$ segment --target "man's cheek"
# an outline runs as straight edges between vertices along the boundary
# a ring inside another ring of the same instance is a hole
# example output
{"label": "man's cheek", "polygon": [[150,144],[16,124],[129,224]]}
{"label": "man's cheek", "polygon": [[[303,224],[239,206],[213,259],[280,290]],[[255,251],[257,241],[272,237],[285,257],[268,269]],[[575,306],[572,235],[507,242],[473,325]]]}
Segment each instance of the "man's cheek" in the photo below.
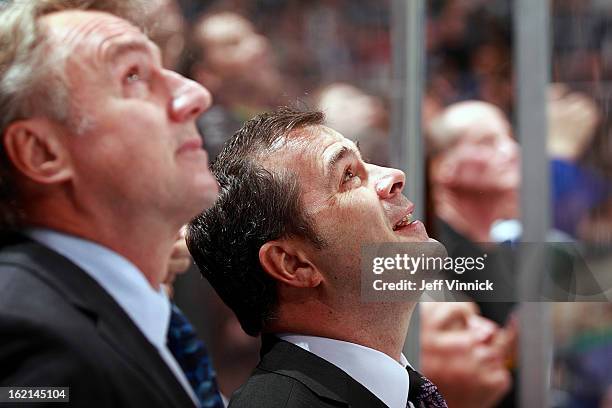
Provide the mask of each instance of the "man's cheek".
{"label": "man's cheek", "polygon": [[438,338],[438,346],[443,349],[451,352],[460,353],[466,353],[470,351],[476,344],[473,338],[468,334],[464,332],[458,333],[453,332],[449,333],[441,333]]}

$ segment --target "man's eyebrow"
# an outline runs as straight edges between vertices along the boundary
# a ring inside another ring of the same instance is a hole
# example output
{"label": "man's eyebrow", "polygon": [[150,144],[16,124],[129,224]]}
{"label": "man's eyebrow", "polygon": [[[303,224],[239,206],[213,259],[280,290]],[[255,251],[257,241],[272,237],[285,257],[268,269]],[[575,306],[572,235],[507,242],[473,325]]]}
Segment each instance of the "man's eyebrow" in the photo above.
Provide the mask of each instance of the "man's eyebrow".
{"label": "man's eyebrow", "polygon": [[[357,154],[358,150],[352,149],[344,144],[342,147],[335,151],[331,157],[328,161],[326,167],[326,174],[330,175],[334,174],[336,165],[346,157],[351,155],[360,156]],[[359,147],[358,142],[356,145],[358,149]]]}
{"label": "man's eyebrow", "polygon": [[105,58],[112,62],[116,61],[120,57],[128,53],[136,51],[139,52],[143,52],[147,54],[151,54],[157,61],[161,61],[161,54],[158,48],[147,42],[134,40],[132,41],[122,42],[111,45],[107,50],[105,54]]}

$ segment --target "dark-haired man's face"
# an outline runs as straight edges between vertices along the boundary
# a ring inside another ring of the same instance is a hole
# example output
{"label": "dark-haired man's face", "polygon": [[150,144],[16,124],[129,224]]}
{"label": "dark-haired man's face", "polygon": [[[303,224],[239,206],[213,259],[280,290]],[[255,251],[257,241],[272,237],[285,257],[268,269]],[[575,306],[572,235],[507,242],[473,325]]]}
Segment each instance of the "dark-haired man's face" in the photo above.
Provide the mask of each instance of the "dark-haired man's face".
{"label": "dark-haired man's face", "polygon": [[387,242],[425,242],[430,240],[422,222],[411,219],[415,207],[402,193],[405,183],[404,173],[397,169],[380,167],[364,162],[355,144],[330,128],[319,126],[300,130],[303,136],[291,138],[281,153],[274,155],[269,164],[277,168],[290,169],[296,173],[301,184],[303,209],[313,221],[317,232],[329,246],[315,253],[320,269],[328,271],[342,269],[358,270],[361,244]]}

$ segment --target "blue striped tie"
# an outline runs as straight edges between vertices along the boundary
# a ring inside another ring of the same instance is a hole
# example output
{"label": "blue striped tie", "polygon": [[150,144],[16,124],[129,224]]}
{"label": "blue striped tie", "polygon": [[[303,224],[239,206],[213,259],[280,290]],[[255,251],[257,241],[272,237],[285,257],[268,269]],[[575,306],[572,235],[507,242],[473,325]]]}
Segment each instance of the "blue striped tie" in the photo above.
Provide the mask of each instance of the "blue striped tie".
{"label": "blue striped tie", "polygon": [[213,368],[204,343],[198,338],[194,328],[189,322],[186,317],[176,305],[172,304],[171,316],[167,339],[167,343],[168,347],[185,374],[203,408],[223,408],[224,406],[218,388]]}

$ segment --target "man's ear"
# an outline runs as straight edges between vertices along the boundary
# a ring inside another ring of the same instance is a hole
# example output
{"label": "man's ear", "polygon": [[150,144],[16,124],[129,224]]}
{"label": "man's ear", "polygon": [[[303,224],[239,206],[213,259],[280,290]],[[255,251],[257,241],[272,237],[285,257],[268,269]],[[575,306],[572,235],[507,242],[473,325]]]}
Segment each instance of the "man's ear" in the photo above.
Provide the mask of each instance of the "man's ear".
{"label": "man's ear", "polygon": [[318,268],[314,265],[305,252],[297,247],[289,240],[282,239],[267,242],[260,248],[259,255],[260,262],[264,270],[273,278],[290,286],[301,288],[316,287],[324,280]]}
{"label": "man's ear", "polygon": [[18,171],[33,181],[42,184],[51,184],[64,182],[72,177],[72,168],[68,151],[61,141],[59,129],[45,118],[34,118],[14,122],[9,125],[3,136],[4,147],[11,162]]}

